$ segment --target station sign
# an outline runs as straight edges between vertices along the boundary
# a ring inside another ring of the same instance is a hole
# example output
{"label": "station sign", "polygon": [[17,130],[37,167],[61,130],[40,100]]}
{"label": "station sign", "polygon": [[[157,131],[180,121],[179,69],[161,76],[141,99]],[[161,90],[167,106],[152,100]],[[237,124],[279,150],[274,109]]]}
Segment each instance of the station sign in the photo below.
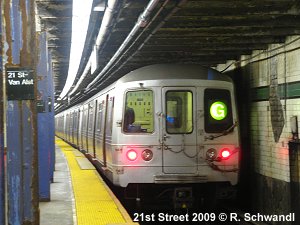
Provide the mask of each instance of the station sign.
{"label": "station sign", "polygon": [[6,88],[7,96],[8,100],[33,100],[34,98],[34,79],[33,70],[28,68],[13,67],[11,68],[6,68]]}

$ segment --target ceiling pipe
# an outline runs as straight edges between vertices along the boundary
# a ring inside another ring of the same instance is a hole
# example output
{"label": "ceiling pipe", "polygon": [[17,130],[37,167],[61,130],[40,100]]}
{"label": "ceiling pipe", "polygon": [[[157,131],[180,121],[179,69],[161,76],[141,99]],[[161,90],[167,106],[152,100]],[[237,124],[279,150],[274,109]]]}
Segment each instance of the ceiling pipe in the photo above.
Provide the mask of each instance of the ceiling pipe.
{"label": "ceiling pipe", "polygon": [[113,64],[122,53],[124,50],[126,48],[133,38],[137,33],[139,29],[144,27],[147,25],[148,21],[147,19],[150,15],[153,10],[157,5],[159,2],[159,0],[151,0],[143,12],[139,17],[138,21],[137,22],[129,34],[121,45],[117,51],[110,60],[107,64],[102,70],[93,80],[86,88],[86,90],[90,89],[98,80]]}
{"label": "ceiling pipe", "polygon": [[[167,15],[151,32],[147,37],[133,53],[128,57],[125,60],[112,74],[114,74],[128,62],[138,51],[142,49],[142,48],[148,41],[166,22],[167,21],[180,9],[181,9],[182,5],[183,5],[188,1],[186,0],[181,0],[174,8],[171,12],[167,14]],[[165,6],[168,2],[167,0],[162,6],[160,9],[148,24],[147,27],[153,22],[160,13],[160,12]],[[135,40],[135,41],[131,43],[130,48],[137,43],[138,39],[141,37],[144,32],[144,31],[139,34],[139,35]],[[103,82],[107,81],[109,78],[110,77],[106,77]],[[129,49],[128,49],[122,54],[125,55],[128,51]],[[121,56],[116,63],[115,64],[119,62],[121,60]],[[112,67],[110,70],[113,69]]]}
{"label": "ceiling pipe", "polygon": [[105,10],[101,25],[99,32],[96,39],[96,44],[95,44],[97,47],[101,45],[104,39],[105,35],[107,32],[108,28],[109,28],[113,18],[113,13],[117,4],[118,0],[110,0],[107,2],[107,6]]}
{"label": "ceiling pipe", "polygon": [[[113,13],[115,9],[118,2],[118,0],[109,0],[107,3],[105,11],[103,17],[100,29],[97,36],[95,44],[97,50],[102,43],[107,32],[107,31],[111,25],[111,24],[113,17]],[[91,59],[92,55],[90,55],[89,59],[83,72],[75,86],[68,94],[70,96],[77,90],[84,79],[86,78],[91,67],[90,62],[91,64]]]}
{"label": "ceiling pipe", "polygon": [[[188,0],[181,0],[174,8],[171,12],[167,14],[167,15],[163,20],[163,21],[158,24],[151,33],[141,44],[134,53],[133,53],[117,68],[120,68],[123,66],[137,53],[145,44],[153,35],[155,33],[171,18],[171,16],[175,14],[187,1]],[[166,0],[164,4],[163,4],[161,8],[152,19],[148,24],[147,26],[149,26],[155,19],[168,2],[168,0]],[[134,45],[141,36],[144,33],[142,32],[130,46],[131,47]],[[108,80],[110,76],[104,79],[104,82]],[[120,60],[120,57],[117,62],[116,62],[117,64]],[[119,70],[120,69],[117,69],[114,73]],[[127,48],[127,50],[125,53],[129,50]],[[91,84],[88,86],[89,87]],[[88,89],[87,87],[86,89]]]}
{"label": "ceiling pipe", "polygon": [[82,82],[87,76],[88,75],[91,68],[90,61],[91,63],[91,55],[90,57],[83,72],[75,86],[68,95],[71,96],[78,88]]}

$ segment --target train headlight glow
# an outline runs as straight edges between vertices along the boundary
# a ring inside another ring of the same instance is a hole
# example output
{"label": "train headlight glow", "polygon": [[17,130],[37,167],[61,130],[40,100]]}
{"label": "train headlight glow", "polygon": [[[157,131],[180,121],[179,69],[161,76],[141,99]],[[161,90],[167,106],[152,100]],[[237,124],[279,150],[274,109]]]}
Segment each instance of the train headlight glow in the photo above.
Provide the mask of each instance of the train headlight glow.
{"label": "train headlight glow", "polygon": [[153,152],[151,150],[147,149],[145,149],[142,153],[142,159],[145,161],[150,161],[153,157]]}
{"label": "train headlight glow", "polygon": [[228,159],[231,155],[231,151],[227,148],[225,148],[221,150],[221,155],[222,159]]}
{"label": "train headlight glow", "polygon": [[217,151],[215,149],[211,148],[212,149],[208,149],[206,153],[206,158],[209,160],[214,160],[217,156]]}
{"label": "train headlight glow", "polygon": [[216,120],[224,120],[222,119],[226,118],[227,114],[227,108],[226,104],[220,101],[216,101],[218,102],[215,102],[211,105],[210,110],[210,115]]}
{"label": "train headlight glow", "polygon": [[132,150],[127,151],[126,155],[127,155],[128,160],[133,161],[135,161],[137,158],[137,152],[135,150],[131,149]]}

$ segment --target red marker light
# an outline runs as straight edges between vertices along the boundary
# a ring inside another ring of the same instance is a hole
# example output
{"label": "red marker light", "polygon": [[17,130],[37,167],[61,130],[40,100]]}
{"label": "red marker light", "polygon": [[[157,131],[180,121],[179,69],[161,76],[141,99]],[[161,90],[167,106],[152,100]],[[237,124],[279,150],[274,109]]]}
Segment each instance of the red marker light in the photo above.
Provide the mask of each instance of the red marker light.
{"label": "red marker light", "polygon": [[137,159],[137,154],[135,150],[132,149],[127,152],[127,156],[128,160],[133,161]]}
{"label": "red marker light", "polygon": [[231,155],[231,153],[229,149],[226,148],[221,150],[221,155],[222,159],[228,159]]}

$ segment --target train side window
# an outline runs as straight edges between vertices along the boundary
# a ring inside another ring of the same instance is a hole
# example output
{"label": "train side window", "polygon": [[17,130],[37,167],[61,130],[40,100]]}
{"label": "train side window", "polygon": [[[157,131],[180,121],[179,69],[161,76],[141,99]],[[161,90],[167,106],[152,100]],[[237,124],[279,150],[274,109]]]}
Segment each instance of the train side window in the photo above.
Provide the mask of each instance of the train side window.
{"label": "train side window", "polygon": [[193,95],[191,91],[168,91],[166,94],[166,131],[171,134],[188,134],[193,132]]}
{"label": "train side window", "polygon": [[[125,98],[125,105],[123,115],[123,132],[128,133],[152,133],[154,130],[153,107],[153,92],[150,90],[139,90],[135,91],[127,91]],[[151,104],[146,104],[147,101]]]}
{"label": "train side window", "polygon": [[220,133],[231,127],[233,123],[232,112],[231,99],[229,90],[219,89],[205,89],[204,96],[205,123],[205,132],[210,133]]}

